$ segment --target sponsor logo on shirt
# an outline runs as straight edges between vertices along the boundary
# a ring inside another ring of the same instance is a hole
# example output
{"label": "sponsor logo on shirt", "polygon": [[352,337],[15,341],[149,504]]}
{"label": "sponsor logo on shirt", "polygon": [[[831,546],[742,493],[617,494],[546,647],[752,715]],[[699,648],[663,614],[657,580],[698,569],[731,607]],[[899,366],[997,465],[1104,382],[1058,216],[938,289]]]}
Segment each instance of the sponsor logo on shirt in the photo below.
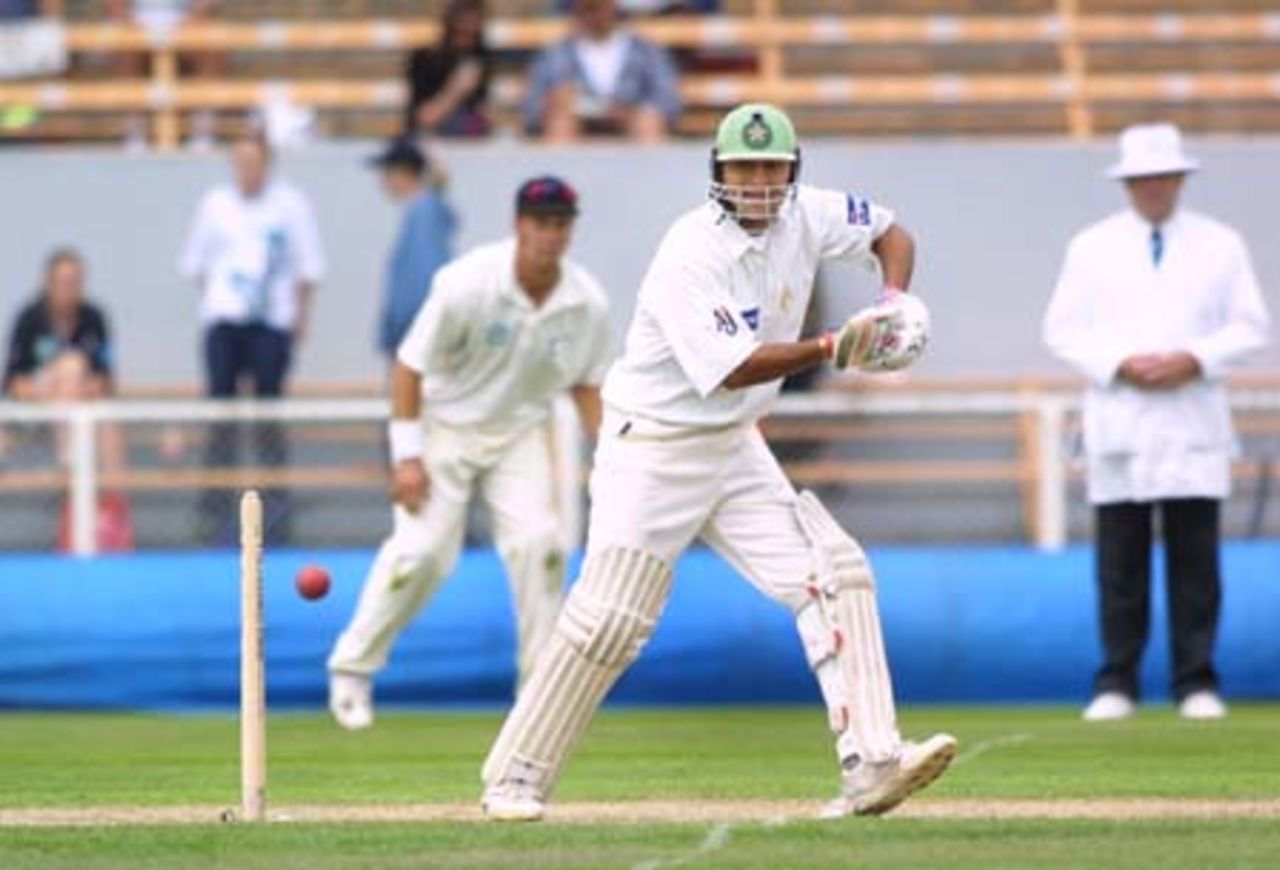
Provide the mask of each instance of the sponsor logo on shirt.
{"label": "sponsor logo on shirt", "polygon": [[485,334],[485,342],[491,347],[498,347],[506,343],[510,338],[512,330],[510,325],[503,321],[494,321],[488,327]]}
{"label": "sponsor logo on shirt", "polygon": [[760,316],[760,307],[746,309],[741,311],[741,316],[748,326],[753,332],[758,331]]}
{"label": "sponsor logo on shirt", "polygon": [[713,312],[717,331],[733,337],[738,331],[738,324],[731,311],[723,307],[718,307]]}
{"label": "sponsor logo on shirt", "polygon": [[849,224],[857,226],[869,226],[871,223],[870,210],[868,201],[860,199],[851,194],[847,194],[847,220]]}

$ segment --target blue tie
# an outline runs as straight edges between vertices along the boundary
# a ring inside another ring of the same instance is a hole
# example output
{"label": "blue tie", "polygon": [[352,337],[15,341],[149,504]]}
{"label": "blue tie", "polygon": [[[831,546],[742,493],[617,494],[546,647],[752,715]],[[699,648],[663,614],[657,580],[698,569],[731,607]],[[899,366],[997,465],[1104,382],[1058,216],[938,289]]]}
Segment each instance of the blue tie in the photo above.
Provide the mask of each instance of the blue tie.
{"label": "blue tie", "polygon": [[1161,262],[1164,250],[1164,241],[1162,231],[1158,226],[1154,226],[1151,231],[1150,238],[1150,246],[1153,265],[1158,267]]}

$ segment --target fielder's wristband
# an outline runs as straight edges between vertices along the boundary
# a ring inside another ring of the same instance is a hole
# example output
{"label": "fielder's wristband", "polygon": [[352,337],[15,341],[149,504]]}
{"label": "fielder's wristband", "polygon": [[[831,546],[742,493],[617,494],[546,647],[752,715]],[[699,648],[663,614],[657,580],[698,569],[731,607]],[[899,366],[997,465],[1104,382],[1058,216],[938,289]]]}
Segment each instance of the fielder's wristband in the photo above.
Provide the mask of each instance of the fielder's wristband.
{"label": "fielder's wristband", "polygon": [[834,334],[829,331],[820,335],[818,339],[821,350],[825,358],[829,361],[834,359],[836,347]]}
{"label": "fielder's wristband", "polygon": [[900,294],[907,292],[903,288],[893,285],[884,285],[876,296],[875,303],[880,304],[892,300]]}
{"label": "fielder's wristband", "polygon": [[390,451],[393,462],[397,464],[402,461],[421,457],[423,453],[423,434],[420,422],[416,420],[408,420],[392,419],[388,425],[388,432]]}

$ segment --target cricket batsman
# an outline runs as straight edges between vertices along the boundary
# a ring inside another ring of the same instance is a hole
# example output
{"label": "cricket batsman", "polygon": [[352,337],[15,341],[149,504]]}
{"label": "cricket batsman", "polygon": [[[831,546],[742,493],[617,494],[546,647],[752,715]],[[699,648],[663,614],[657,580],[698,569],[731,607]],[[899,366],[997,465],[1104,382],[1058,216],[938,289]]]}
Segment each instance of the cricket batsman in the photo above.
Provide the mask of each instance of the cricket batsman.
{"label": "cricket batsman", "polygon": [[354,617],[338,639],[329,659],[331,712],[342,727],[357,730],[373,724],[372,677],[385,665],[392,643],[452,570],[462,544],[468,501],[478,492],[492,515],[495,541],[510,583],[517,620],[519,670],[525,677],[537,650],[550,635],[562,598],[565,562],[557,502],[551,421],[553,397],[568,390],[589,438],[594,439],[602,418],[599,386],[611,358],[606,296],[594,276],[565,256],[578,210],[578,193],[562,179],[547,176],[533,179],[521,186],[516,197],[515,238],[476,248],[437,272],[429,294],[398,349],[392,374],[389,436],[392,471],[393,531],[382,545],[368,574]]}
{"label": "cricket batsman", "polygon": [[[592,500],[587,549],[581,572],[483,767],[483,808],[493,820],[538,820],[568,757],[604,696],[652,635],[669,594],[674,561],[697,537],[713,548],[759,590],[789,608],[827,708],[842,778],[842,794],[823,811],[825,817],[884,813],[942,774],[955,754],[955,739],[943,733],[916,744],[899,736],[871,569],[862,548],[844,532],[811,492],[795,493],[757,428],[788,374],[824,363],[873,371],[902,369],[923,353],[930,319],[922,303],[906,292],[914,264],[914,241],[885,208],[852,194],[798,185],[802,156],[788,115],[768,104],[744,104],[727,114],[719,126],[711,159],[710,201],[683,215],[669,228],[642,283],[623,353],[603,385],[604,413],[590,484]],[[816,272],[824,259],[848,260],[879,268],[884,287],[876,304],[856,314],[837,331],[802,339],[798,337]]]}

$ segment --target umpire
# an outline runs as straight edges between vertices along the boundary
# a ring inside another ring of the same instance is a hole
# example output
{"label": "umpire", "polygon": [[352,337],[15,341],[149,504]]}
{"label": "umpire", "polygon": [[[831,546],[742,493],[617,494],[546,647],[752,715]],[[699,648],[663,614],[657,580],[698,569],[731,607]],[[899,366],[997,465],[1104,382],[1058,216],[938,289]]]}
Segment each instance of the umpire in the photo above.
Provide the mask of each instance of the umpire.
{"label": "umpire", "polygon": [[1048,348],[1089,378],[1083,416],[1089,499],[1096,511],[1096,566],[1105,661],[1095,677],[1095,696],[1083,714],[1090,721],[1122,719],[1134,714],[1139,695],[1138,670],[1149,632],[1151,553],[1154,521],[1158,510],[1167,563],[1174,696],[1184,719],[1217,719],[1226,716],[1212,659],[1220,608],[1220,504],[1229,495],[1231,460],[1237,449],[1223,377],[1228,366],[1266,342],[1269,322],[1243,239],[1230,227],[1177,205],[1183,182],[1199,163],[1184,152],[1178,129],[1169,123],[1131,127],[1120,135],[1120,160],[1108,173],[1126,187],[1130,206],[1083,230],[1072,240],[1043,327]]}

